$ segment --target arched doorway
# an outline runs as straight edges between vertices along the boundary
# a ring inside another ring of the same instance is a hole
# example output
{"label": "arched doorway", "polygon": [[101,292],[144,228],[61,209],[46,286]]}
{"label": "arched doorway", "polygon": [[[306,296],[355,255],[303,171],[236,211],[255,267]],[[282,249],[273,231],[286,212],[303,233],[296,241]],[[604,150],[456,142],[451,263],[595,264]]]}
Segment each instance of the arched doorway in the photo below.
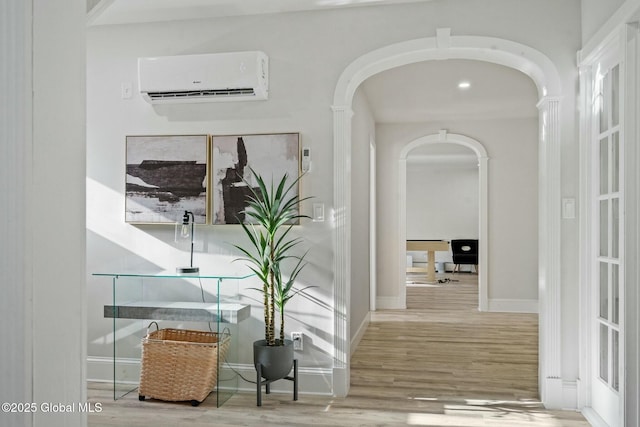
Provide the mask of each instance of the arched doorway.
{"label": "arched doorway", "polygon": [[[472,150],[478,159],[479,187],[478,185],[479,217],[478,227],[479,235],[479,266],[478,289],[478,309],[485,312],[488,308],[487,274],[488,268],[487,258],[488,232],[488,158],[487,151],[481,143],[464,135],[450,134],[443,130],[437,134],[430,135],[417,139],[406,145],[400,154],[399,165],[399,186],[398,191],[400,196],[399,211],[398,217],[400,221],[398,228],[399,234],[398,239],[401,243],[406,240],[406,219],[407,157],[411,151],[420,146],[432,144],[454,144],[463,146]],[[401,268],[398,272],[399,278],[398,282],[402,300],[406,300],[405,269]],[[406,252],[404,247],[400,247],[398,257],[402,262]]]}
{"label": "arched doorway", "polygon": [[370,52],[353,61],[340,76],[334,95],[333,111],[334,117],[334,199],[335,221],[334,248],[334,352],[333,385],[334,395],[343,396],[348,393],[350,377],[349,369],[350,345],[349,310],[351,250],[349,238],[351,229],[350,199],[351,141],[351,106],[356,89],[366,79],[382,71],[417,62],[441,59],[471,59],[495,63],[516,69],[528,75],[537,86],[539,99],[539,174],[540,178],[539,195],[539,284],[540,352],[539,356],[540,368],[539,380],[542,401],[547,407],[556,408],[562,405],[560,310],[561,299],[560,284],[560,216],[556,214],[561,208],[560,188],[556,185],[560,177],[560,84],[557,70],[549,58],[533,48],[504,39],[475,36],[450,36],[450,29],[438,29],[436,37],[412,40],[395,44]]}

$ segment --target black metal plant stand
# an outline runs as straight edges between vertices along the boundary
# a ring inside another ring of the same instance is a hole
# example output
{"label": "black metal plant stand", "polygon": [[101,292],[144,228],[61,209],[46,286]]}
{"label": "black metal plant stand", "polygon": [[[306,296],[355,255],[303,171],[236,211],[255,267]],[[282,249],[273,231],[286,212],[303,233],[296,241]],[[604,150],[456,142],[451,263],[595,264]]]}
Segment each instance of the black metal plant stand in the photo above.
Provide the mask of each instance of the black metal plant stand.
{"label": "black metal plant stand", "polygon": [[[270,383],[278,380],[263,380],[262,373],[262,365],[258,363],[256,367],[257,369],[257,406],[262,406],[262,387],[264,384],[266,394],[270,394]],[[293,400],[296,401],[298,400],[298,360],[294,358],[293,363],[293,377],[287,376],[280,379],[285,379],[293,382]]]}

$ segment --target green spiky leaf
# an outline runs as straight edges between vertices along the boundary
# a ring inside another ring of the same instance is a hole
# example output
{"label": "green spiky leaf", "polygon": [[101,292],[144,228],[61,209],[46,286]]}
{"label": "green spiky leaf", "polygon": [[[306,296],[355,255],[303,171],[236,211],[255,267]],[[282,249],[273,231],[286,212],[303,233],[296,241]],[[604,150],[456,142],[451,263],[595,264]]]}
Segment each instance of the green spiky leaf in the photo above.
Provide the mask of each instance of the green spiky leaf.
{"label": "green spiky leaf", "polygon": [[[256,183],[254,187],[243,177],[250,191],[247,200],[247,207],[244,212],[246,220],[249,224],[240,224],[249,241],[249,246],[234,245],[244,256],[239,259],[248,262],[250,270],[262,281],[263,287],[257,291],[262,292],[264,300],[265,338],[269,345],[276,345],[284,341],[284,312],[287,301],[309,287],[297,290],[294,287],[295,281],[302,270],[307,264],[305,260],[306,254],[299,256],[295,254],[296,247],[302,243],[302,238],[290,236],[294,220],[309,217],[300,213],[298,207],[301,202],[311,197],[300,198],[294,190],[298,184],[301,177],[292,179],[286,174],[276,183],[272,182],[268,186],[262,177],[250,168],[251,178]],[[284,263],[290,260],[296,260],[286,279],[282,270]],[[276,308],[280,313],[280,339],[275,338],[276,324]]]}

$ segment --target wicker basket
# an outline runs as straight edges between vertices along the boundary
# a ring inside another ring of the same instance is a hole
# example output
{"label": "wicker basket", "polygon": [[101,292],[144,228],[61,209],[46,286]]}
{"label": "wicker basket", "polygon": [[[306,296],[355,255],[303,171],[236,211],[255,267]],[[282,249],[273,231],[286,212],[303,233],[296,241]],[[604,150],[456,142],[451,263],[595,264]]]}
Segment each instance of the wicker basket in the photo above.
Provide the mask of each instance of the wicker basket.
{"label": "wicker basket", "polygon": [[222,335],[212,332],[164,328],[148,333],[142,341],[142,358],[139,391],[139,397],[141,401],[148,397],[168,401],[191,401],[192,405],[196,406],[206,398],[216,385],[218,370],[218,362],[222,363],[225,358],[230,342],[229,334]]}

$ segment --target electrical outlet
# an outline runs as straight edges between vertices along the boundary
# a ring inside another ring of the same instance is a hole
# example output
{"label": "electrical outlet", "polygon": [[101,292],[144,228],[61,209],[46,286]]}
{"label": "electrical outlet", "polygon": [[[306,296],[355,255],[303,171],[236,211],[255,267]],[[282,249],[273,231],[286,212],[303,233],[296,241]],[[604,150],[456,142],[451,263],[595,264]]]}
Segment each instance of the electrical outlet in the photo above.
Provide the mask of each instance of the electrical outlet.
{"label": "electrical outlet", "polygon": [[302,351],[303,349],[303,334],[300,332],[292,332],[291,335],[291,339],[293,342],[293,346],[295,351]]}

